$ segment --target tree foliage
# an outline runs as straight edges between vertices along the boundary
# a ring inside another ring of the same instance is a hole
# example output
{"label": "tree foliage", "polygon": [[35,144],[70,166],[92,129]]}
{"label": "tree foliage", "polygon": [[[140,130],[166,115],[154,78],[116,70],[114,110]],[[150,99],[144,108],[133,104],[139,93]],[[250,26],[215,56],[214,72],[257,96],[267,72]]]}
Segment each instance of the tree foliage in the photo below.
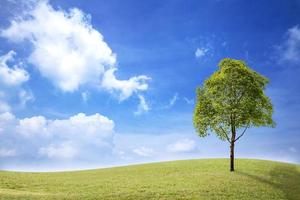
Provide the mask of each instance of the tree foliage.
{"label": "tree foliage", "polygon": [[[204,137],[213,132],[222,140],[226,140],[231,143],[236,141],[242,137],[247,129],[247,128],[265,126],[274,127],[276,123],[272,120],[273,108],[270,98],[265,95],[264,91],[266,86],[269,82],[267,78],[256,72],[246,65],[246,63],[240,60],[225,58],[219,64],[219,69],[208,78],[204,83],[203,87],[197,88],[197,100],[195,109],[193,122],[196,130],[201,137]],[[235,134],[239,128],[241,130],[239,136],[235,135]],[[234,138],[232,137],[234,133]]]}

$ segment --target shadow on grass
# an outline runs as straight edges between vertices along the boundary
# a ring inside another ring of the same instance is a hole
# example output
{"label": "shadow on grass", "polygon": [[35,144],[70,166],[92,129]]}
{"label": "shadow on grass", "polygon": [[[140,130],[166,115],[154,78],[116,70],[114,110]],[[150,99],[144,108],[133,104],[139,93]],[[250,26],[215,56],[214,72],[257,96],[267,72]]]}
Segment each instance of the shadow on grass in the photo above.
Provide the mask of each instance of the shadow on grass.
{"label": "shadow on grass", "polygon": [[269,185],[273,187],[282,191],[287,199],[290,200],[299,200],[300,198],[300,173],[295,166],[291,165],[285,165],[287,166],[282,166],[273,168],[269,173],[270,177],[268,178],[261,177],[257,175],[250,174],[246,172],[237,171],[237,173],[248,177]]}

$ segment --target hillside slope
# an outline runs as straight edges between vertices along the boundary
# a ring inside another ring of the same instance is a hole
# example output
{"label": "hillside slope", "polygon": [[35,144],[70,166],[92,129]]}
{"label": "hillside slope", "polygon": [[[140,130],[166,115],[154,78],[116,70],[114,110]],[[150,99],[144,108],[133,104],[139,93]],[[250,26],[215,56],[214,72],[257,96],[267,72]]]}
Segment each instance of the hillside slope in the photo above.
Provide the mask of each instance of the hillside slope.
{"label": "hillside slope", "polygon": [[300,166],[289,164],[276,162],[257,160],[240,159],[236,160],[236,172],[232,173],[228,172],[228,160],[224,159],[206,159],[204,160],[189,160],[168,162],[102,169],[72,172],[46,173],[24,173],[0,171],[0,199],[134,199],[232,199],[261,199],[265,200],[270,199],[274,200],[279,199],[300,200]]}

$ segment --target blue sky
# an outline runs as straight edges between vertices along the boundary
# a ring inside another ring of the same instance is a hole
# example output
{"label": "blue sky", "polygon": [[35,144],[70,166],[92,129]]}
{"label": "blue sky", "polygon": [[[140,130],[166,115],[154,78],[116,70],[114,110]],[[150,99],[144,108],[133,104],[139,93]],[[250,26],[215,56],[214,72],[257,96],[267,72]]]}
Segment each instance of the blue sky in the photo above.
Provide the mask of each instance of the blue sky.
{"label": "blue sky", "polygon": [[229,149],[228,144],[219,140],[213,135],[207,138],[199,138],[193,129],[192,120],[196,88],[217,69],[218,62],[223,58],[228,57],[245,60],[251,67],[271,79],[266,91],[274,105],[274,120],[278,123],[275,129],[266,128],[250,129],[237,145],[236,153],[237,157],[245,157],[276,160],[300,163],[299,102],[300,82],[298,76],[300,69],[300,1],[244,1],[230,0],[200,1],[167,0],[163,1],[113,0],[89,1],[79,0],[65,1],[57,0],[43,1],[33,0],[27,1],[5,0],[0,2],[0,138],[0,169],[39,171],[79,169],[178,159],[217,157],[228,157]]}

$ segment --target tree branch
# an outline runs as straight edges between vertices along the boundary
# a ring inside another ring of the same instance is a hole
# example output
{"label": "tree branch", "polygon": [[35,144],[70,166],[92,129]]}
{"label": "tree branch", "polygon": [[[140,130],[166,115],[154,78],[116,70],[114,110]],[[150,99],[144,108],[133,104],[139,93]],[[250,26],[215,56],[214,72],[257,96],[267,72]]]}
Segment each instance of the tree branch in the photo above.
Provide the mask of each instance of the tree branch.
{"label": "tree branch", "polygon": [[234,142],[235,142],[243,136],[245,132],[249,127],[249,123],[245,128],[241,135],[234,140]]}
{"label": "tree branch", "polygon": [[230,144],[230,140],[225,130],[220,126],[220,128],[223,132],[225,137]]}

